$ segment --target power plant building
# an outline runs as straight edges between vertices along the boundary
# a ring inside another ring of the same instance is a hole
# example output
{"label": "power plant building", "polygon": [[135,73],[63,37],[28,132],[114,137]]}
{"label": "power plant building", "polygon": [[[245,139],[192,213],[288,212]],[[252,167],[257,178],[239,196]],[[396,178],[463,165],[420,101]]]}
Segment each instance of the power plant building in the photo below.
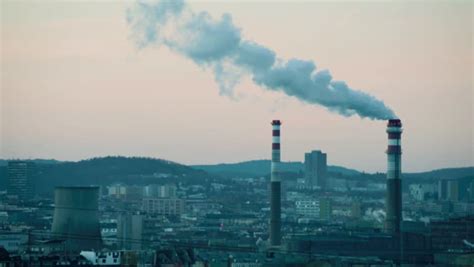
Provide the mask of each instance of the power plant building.
{"label": "power plant building", "polygon": [[313,188],[317,187],[322,188],[326,188],[327,170],[327,154],[318,150],[316,151],[312,151],[308,153],[305,153],[305,159],[304,163],[305,173],[305,180],[306,184]]}
{"label": "power plant building", "polygon": [[7,181],[8,179],[7,191],[8,195],[16,197],[21,200],[26,200],[34,198],[34,177],[36,168],[34,162],[18,161],[9,161],[7,167]]}
{"label": "power plant building", "polygon": [[99,187],[56,187],[54,204],[55,204],[53,221],[51,233],[51,238],[58,240],[65,240],[66,251],[75,251],[97,249],[101,247],[102,243],[99,220],[98,200],[99,196]]}

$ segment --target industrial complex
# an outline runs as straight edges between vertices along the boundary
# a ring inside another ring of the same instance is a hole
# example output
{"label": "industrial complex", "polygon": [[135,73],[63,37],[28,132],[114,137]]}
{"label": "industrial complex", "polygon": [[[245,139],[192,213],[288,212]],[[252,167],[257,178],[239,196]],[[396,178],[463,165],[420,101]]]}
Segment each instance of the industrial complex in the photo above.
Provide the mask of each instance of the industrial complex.
{"label": "industrial complex", "polygon": [[[151,160],[133,159],[141,164],[126,175],[112,171],[128,165],[126,159],[112,158],[102,160],[108,164],[89,161],[87,166],[99,165],[100,170],[107,170],[95,183],[71,185],[60,179],[56,180],[54,190],[32,191],[33,185],[43,172],[52,177],[59,170],[53,165],[41,165],[23,161],[11,161],[6,167],[9,186],[1,196],[0,266],[240,266],[474,266],[474,177],[413,178],[409,182],[402,178],[402,153],[401,144],[402,124],[399,119],[390,119],[388,123],[387,171],[385,175],[370,175],[338,169],[327,165],[327,154],[317,149],[304,154],[304,162],[292,167],[281,160],[281,120],[271,121],[271,160],[251,164],[266,166],[263,174],[244,173],[251,167],[243,167],[241,172],[222,172],[218,175],[205,167],[194,174],[173,173],[147,167]],[[27,190],[21,190],[20,184],[28,184]],[[195,180],[192,175],[204,175]],[[81,169],[77,168],[71,173],[78,173]]]}

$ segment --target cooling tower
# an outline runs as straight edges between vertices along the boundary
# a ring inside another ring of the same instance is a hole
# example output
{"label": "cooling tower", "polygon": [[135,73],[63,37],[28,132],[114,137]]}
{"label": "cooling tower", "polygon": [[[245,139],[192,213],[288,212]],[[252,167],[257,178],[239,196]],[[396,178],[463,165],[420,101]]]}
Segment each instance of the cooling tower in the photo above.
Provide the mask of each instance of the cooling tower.
{"label": "cooling tower", "polygon": [[400,226],[402,218],[402,202],[401,169],[401,142],[402,124],[399,119],[392,119],[388,121],[387,129],[388,137],[387,160],[387,174],[386,209],[386,215],[385,228],[386,232],[393,234],[398,234],[400,231]]}
{"label": "cooling tower", "polygon": [[52,227],[52,238],[65,240],[67,250],[72,251],[87,250],[100,248],[102,243],[99,221],[98,205],[99,187],[57,187],[55,190],[55,205],[53,222]]}
{"label": "cooling tower", "polygon": [[271,173],[271,185],[270,200],[271,204],[270,211],[271,209],[270,226],[270,246],[281,246],[281,190],[280,159],[280,128],[281,122],[278,120],[273,120],[271,124],[272,124],[272,150]]}

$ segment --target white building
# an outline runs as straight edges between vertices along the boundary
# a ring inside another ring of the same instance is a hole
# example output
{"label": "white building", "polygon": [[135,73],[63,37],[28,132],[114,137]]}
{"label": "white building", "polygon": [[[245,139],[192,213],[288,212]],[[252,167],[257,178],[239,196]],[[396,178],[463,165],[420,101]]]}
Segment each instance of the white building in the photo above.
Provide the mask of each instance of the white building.
{"label": "white building", "polygon": [[421,201],[426,200],[427,197],[431,195],[432,197],[436,192],[438,187],[434,184],[412,184],[410,185],[409,186],[409,192],[411,196],[412,197],[416,200]]}
{"label": "white building", "polygon": [[305,217],[312,218],[319,218],[320,214],[320,205],[319,201],[315,200],[298,200],[300,201],[295,201],[296,211],[296,213]]}
{"label": "white building", "polygon": [[99,252],[97,253],[93,251],[83,251],[79,254],[82,256],[87,260],[93,265],[104,265],[109,266],[113,265],[120,266],[121,262],[121,253],[119,252]]}

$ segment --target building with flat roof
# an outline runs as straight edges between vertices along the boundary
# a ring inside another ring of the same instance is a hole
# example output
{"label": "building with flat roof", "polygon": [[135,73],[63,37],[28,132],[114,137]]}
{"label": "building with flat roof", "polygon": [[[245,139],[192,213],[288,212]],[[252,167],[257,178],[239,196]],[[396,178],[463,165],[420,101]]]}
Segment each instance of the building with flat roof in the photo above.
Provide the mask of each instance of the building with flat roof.
{"label": "building with flat roof", "polygon": [[8,179],[7,191],[8,195],[16,197],[21,200],[25,200],[32,199],[35,193],[34,190],[34,185],[35,165],[33,162],[21,161],[9,161],[7,167],[7,181]]}
{"label": "building with flat roof", "polygon": [[143,201],[143,210],[149,214],[172,215],[180,215],[184,213],[185,209],[185,205],[184,200],[177,198],[145,198]]}
{"label": "building with flat roof", "polygon": [[304,164],[305,168],[305,181],[310,187],[315,188],[315,187],[326,188],[327,170],[327,154],[317,150],[316,151],[312,151],[308,153],[305,153],[305,160]]}

